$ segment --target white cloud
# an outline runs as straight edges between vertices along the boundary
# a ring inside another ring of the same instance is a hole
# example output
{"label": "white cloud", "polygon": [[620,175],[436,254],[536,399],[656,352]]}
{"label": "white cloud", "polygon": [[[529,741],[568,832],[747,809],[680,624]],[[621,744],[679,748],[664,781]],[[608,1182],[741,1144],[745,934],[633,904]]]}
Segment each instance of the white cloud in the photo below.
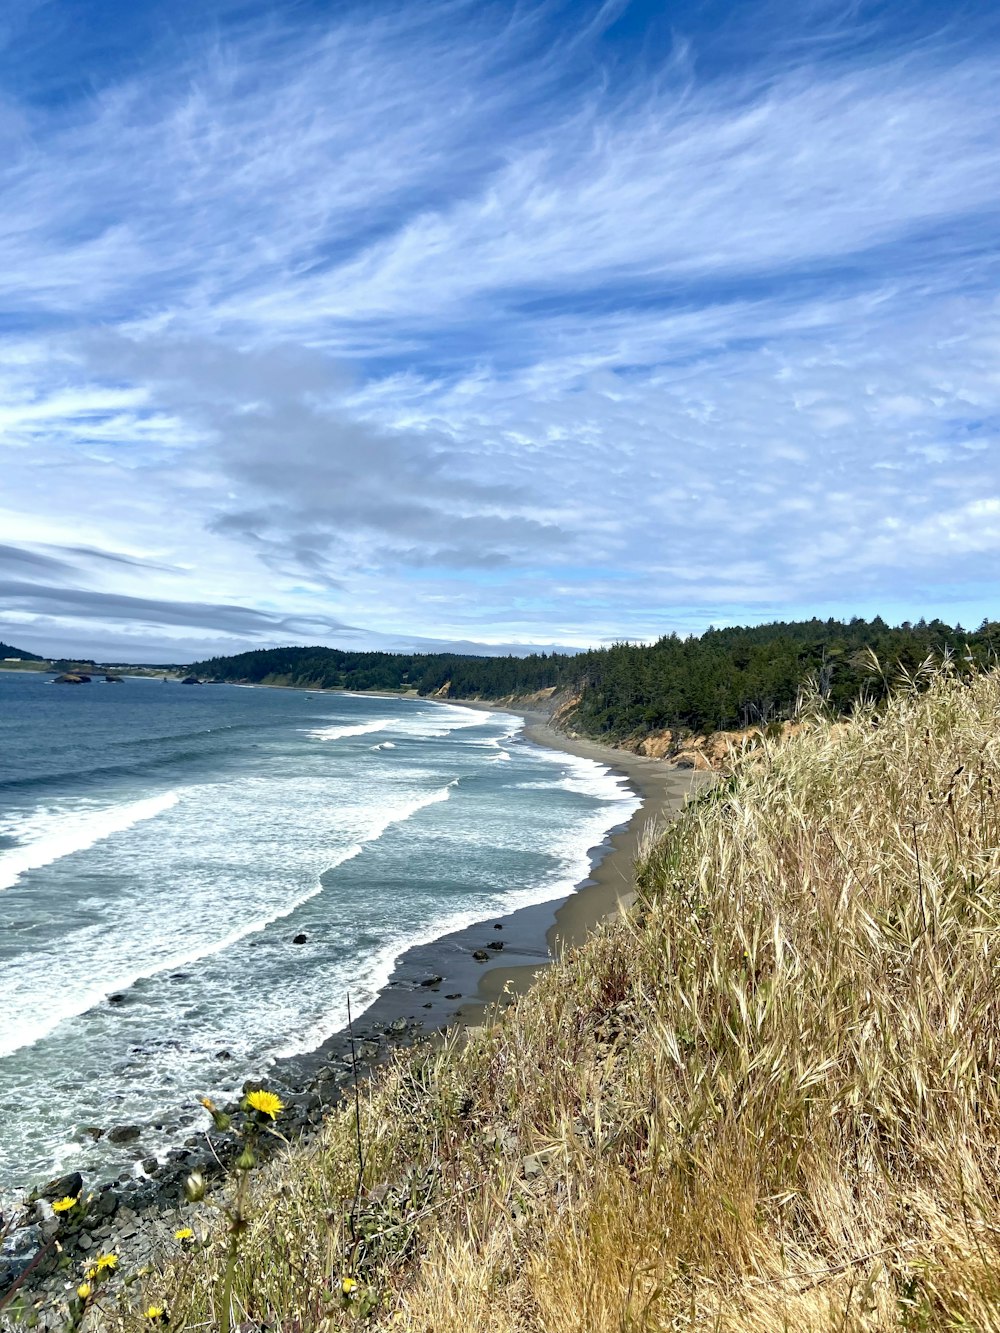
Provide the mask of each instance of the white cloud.
{"label": "white cloud", "polygon": [[158,567],[81,566],[78,592],[192,606],[231,604],[293,622],[341,622],[384,634],[576,643],[846,602],[872,610],[987,583],[1000,547],[995,446],[1000,418],[994,219],[1000,211],[1000,51],[985,41],[973,55],[942,43],[850,59],[839,27],[827,58],[802,45],[722,77],[700,78],[697,40],[681,44],[662,68],[624,82],[593,64],[602,24],[573,43],[553,40],[545,6],[516,15],[461,4],[379,14],[349,10],[305,32],[263,15],[210,42],[191,34],[182,52],[65,107],[20,102],[2,182],[0,295],[19,325],[0,340],[0,541],[107,548]]}

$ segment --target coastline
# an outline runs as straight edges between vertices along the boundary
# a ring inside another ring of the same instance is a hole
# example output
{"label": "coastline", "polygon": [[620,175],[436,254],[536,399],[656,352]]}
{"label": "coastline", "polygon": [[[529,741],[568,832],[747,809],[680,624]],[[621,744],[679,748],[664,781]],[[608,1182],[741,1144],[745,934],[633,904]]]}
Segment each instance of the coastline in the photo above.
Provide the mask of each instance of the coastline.
{"label": "coastline", "polygon": [[[476,1027],[529,987],[536,975],[565,949],[578,946],[597,925],[630,901],[633,889],[633,866],[645,837],[664,824],[711,775],[673,768],[666,762],[615,749],[554,729],[543,712],[457,699],[453,704],[522,718],[525,742],[599,762],[624,779],[641,802],[628,821],[610,830],[601,843],[588,849],[592,868],[565,898],[540,902],[406,949],[397,959],[388,982],[352,1024],[306,1053],[278,1058],[243,1085],[276,1087],[289,1107],[285,1130],[290,1139],[310,1137],[319,1127],[325,1113],[341,1102],[355,1078],[391,1058],[392,1050]],[[101,1231],[135,1263],[148,1262],[168,1238],[161,1219],[180,1205],[183,1178],[194,1168],[211,1177],[224,1170],[233,1150],[230,1143],[198,1133],[189,1109],[159,1128],[167,1132],[154,1159],[148,1140],[124,1151],[122,1163],[130,1162],[115,1181],[95,1188],[108,1217]],[[16,1272],[0,1258],[0,1293]],[[45,1264],[37,1274],[43,1285],[51,1278]]]}
{"label": "coastline", "polygon": [[461,1027],[481,1023],[491,1008],[506,1002],[529,987],[538,971],[566,951],[580,945],[597,926],[634,900],[634,865],[644,843],[680,811],[689,797],[713,778],[713,774],[672,767],[666,761],[630,753],[554,728],[545,712],[477,701],[454,700],[458,706],[512,714],[524,720],[523,738],[530,743],[598,762],[622,777],[641,802],[627,823],[611,829],[601,844],[588,849],[592,863],[589,875],[564,898],[527,908],[503,920],[506,931],[508,922],[520,925],[519,935],[543,925],[542,915],[549,920],[526,962],[517,959],[515,949],[506,949],[495,964],[482,966],[475,998],[460,1007],[454,1018]]}

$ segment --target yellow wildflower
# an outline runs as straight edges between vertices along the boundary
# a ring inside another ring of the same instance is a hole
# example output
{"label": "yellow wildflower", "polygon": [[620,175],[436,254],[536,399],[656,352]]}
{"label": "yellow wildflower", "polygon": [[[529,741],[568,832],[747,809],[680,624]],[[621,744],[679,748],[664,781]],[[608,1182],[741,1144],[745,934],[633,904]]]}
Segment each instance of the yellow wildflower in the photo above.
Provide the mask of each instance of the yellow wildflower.
{"label": "yellow wildflower", "polygon": [[247,1093],[246,1100],[249,1107],[274,1120],[279,1112],[285,1108],[278,1094],[264,1090],[258,1090]]}
{"label": "yellow wildflower", "polygon": [[104,1271],[113,1271],[118,1263],[118,1257],[114,1252],[97,1256],[95,1266],[95,1270],[98,1274]]}
{"label": "yellow wildflower", "polygon": [[216,1105],[210,1097],[205,1096],[198,1099],[200,1104],[211,1113],[214,1114],[217,1109]]}
{"label": "yellow wildflower", "polygon": [[77,1296],[82,1300],[86,1300],[92,1295],[92,1288],[89,1282],[85,1281],[77,1287]]}
{"label": "yellow wildflower", "polygon": [[342,1282],[342,1291],[345,1296],[351,1296],[358,1289],[358,1283],[351,1277],[345,1277]]}
{"label": "yellow wildflower", "polygon": [[184,1227],[175,1231],[174,1238],[181,1243],[189,1242],[194,1240],[194,1234],[192,1229],[188,1227]]}
{"label": "yellow wildflower", "polygon": [[144,1312],[144,1317],[148,1320],[156,1322],[166,1320],[167,1317],[165,1307],[158,1305],[150,1305]]}
{"label": "yellow wildflower", "polygon": [[79,1196],[65,1196],[52,1203],[52,1208],[55,1213],[59,1213],[66,1212],[75,1207],[79,1200]]}

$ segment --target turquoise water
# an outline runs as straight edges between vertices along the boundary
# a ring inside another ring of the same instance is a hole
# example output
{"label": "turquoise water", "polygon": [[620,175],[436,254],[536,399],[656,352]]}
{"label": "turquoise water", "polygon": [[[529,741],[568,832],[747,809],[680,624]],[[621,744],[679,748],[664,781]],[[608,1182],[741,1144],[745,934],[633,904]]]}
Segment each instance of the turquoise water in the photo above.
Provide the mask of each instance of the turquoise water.
{"label": "turquoise water", "polygon": [[638,801],[607,768],[524,742],[518,718],[422,701],[221,686],[191,687],[148,680],[70,687],[33,674],[0,673],[0,1088],[0,1190],[73,1168],[101,1171],[102,1149],[84,1134],[84,1126],[156,1122],[205,1093],[224,1097],[275,1058],[311,1049],[345,1025],[347,992],[357,1013],[385,983],[400,952],[474,921],[566,895],[588,870],[587,850],[632,813]]}

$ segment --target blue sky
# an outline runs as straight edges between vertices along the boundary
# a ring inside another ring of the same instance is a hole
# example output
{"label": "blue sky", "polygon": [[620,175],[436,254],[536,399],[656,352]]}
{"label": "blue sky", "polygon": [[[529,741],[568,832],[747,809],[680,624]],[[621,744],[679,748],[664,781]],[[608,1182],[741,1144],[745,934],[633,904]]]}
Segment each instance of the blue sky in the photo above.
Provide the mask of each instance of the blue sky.
{"label": "blue sky", "polygon": [[139,660],[182,659],[287,641],[369,646],[584,644],[810,614],[995,619],[1000,526],[1000,14],[989,4],[744,3],[220,3],[6,0],[0,33],[0,637],[32,649]]}

